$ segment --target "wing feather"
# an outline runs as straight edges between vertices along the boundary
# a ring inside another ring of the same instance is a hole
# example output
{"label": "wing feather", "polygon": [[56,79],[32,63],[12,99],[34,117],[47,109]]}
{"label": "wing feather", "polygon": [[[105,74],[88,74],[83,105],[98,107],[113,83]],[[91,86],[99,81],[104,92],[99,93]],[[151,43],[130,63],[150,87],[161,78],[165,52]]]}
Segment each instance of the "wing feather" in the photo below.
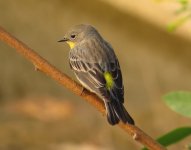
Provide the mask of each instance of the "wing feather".
{"label": "wing feather", "polygon": [[[71,58],[69,62],[71,67],[78,75],[80,75],[80,73],[84,75],[85,73],[85,77],[95,88],[100,89],[101,95],[103,95],[104,94],[106,85],[106,80],[104,77],[104,72],[106,71],[111,73],[113,79],[114,85],[110,90],[110,91],[106,92],[108,95],[108,92],[109,92],[112,97],[115,97],[115,99],[123,103],[124,101],[124,97],[123,99],[124,93],[124,89],[122,81],[122,77],[120,68],[117,58],[114,62],[107,64],[106,63],[108,70],[103,70],[100,64],[98,63],[91,63],[87,62],[82,59],[78,58],[78,57],[71,54],[70,53],[70,58]],[[78,76],[79,80],[81,78]]]}

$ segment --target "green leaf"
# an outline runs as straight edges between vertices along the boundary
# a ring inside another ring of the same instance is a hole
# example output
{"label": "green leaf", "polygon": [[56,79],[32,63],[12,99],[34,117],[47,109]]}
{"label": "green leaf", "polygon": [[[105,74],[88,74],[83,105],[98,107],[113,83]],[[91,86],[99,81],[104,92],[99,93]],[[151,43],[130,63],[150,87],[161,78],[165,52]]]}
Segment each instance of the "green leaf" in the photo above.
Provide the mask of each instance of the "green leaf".
{"label": "green leaf", "polygon": [[190,18],[191,18],[191,14],[189,14],[181,18],[176,20],[177,21],[171,22],[167,25],[167,31],[172,32],[174,31],[183,24]]}
{"label": "green leaf", "polygon": [[[170,145],[178,142],[190,135],[191,135],[191,127],[180,127],[182,128],[178,128],[164,135],[157,139],[158,142],[162,145],[166,147]],[[143,148],[142,150],[147,150],[147,148]]]}
{"label": "green leaf", "polygon": [[188,0],[177,0],[180,4],[185,5],[189,4],[188,3]]}
{"label": "green leaf", "polygon": [[172,92],[168,94],[163,97],[163,98],[165,102],[170,108],[176,112],[177,112],[185,116],[190,117],[191,117],[191,92]]}
{"label": "green leaf", "polygon": [[191,135],[191,127],[180,127],[182,128],[178,128],[168,133],[157,139],[158,142],[164,146],[168,146],[170,145],[178,142],[190,135]]}

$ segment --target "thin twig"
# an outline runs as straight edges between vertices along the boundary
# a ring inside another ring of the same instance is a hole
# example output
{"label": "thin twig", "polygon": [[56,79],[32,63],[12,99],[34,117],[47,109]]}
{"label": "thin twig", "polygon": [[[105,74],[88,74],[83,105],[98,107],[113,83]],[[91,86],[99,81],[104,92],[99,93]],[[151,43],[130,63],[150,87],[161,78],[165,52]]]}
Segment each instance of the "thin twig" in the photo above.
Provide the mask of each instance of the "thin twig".
{"label": "thin twig", "polygon": [[[17,39],[7,32],[1,27],[0,28],[0,40],[5,42],[7,44],[16,49],[16,51],[25,57],[25,58],[33,63],[36,69],[41,71],[55,80],[74,93],[82,98],[87,101],[95,107],[102,113],[105,114],[105,110],[104,105],[101,99],[99,98],[94,94],[85,89],[82,94],[82,91],[83,87],[79,84],[63,73],[57,69],[47,61],[36,53],[36,52],[31,49],[25,44]],[[154,140],[140,129],[137,127],[133,125],[125,124],[121,122],[117,125],[121,128],[131,136],[134,137],[132,138],[148,148],[152,150],[166,150],[166,148],[161,145]]]}

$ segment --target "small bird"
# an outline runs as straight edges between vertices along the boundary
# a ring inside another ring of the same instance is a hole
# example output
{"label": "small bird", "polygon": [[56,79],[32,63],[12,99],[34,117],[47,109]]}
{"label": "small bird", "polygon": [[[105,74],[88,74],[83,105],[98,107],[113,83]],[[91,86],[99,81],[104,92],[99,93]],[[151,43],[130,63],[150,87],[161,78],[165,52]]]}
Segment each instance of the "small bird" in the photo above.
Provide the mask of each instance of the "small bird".
{"label": "small bird", "polygon": [[63,39],[62,39],[57,42],[66,42],[70,46],[69,59],[69,63],[71,68],[74,72],[77,78],[84,87],[92,92],[96,93],[104,102],[106,110],[107,119],[109,124],[114,125],[121,121],[124,123],[134,124],[134,121],[127,111],[123,105],[124,101],[124,88],[122,80],[122,76],[121,71],[118,60],[115,54],[113,49],[109,43],[103,39],[96,29],[93,26],[84,24],[73,26],[73,27],[66,32]]}

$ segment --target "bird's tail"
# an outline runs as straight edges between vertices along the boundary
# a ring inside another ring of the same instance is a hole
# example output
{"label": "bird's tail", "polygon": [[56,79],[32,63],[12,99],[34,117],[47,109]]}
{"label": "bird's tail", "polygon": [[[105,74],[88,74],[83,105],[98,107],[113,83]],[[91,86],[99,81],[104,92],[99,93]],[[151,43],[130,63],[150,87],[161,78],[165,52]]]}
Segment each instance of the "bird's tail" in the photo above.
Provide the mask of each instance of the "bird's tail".
{"label": "bird's tail", "polygon": [[122,103],[120,102],[114,101],[116,102],[105,102],[107,117],[108,122],[112,125],[118,124],[117,123],[121,120],[123,123],[127,123],[135,125],[134,124],[134,120],[132,118],[126,110]]}

